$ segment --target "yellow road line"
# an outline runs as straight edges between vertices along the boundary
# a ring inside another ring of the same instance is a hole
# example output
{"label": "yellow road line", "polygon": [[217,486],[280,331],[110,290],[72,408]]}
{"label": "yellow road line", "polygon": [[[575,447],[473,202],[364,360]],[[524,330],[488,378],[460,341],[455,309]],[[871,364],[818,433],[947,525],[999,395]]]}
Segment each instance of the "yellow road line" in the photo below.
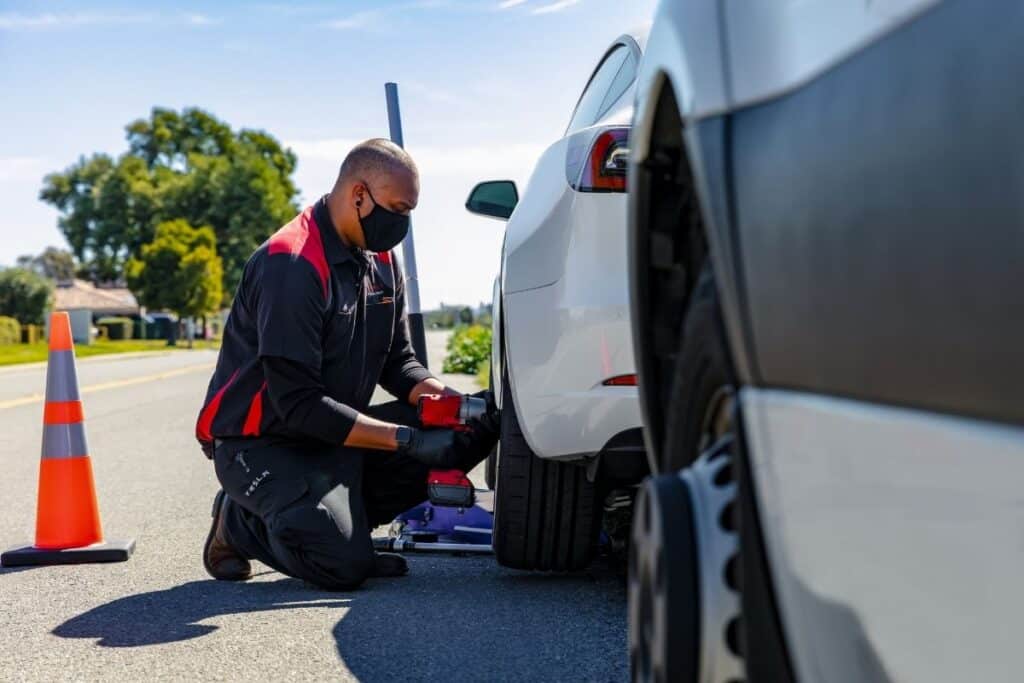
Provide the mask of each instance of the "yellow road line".
{"label": "yellow road line", "polygon": [[[102,383],[87,386],[80,389],[80,394],[87,394],[146,383],[211,369],[215,366],[214,362],[204,364],[185,367],[158,373]],[[33,394],[31,395],[5,401],[0,401],[0,410],[42,402],[45,398],[44,394]]]}

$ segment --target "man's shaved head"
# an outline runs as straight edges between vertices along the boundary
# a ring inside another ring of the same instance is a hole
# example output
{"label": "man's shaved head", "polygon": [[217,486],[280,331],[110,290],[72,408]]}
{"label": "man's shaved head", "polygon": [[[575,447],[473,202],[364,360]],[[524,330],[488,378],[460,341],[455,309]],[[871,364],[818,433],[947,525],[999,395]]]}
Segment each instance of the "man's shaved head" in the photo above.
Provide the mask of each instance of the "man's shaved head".
{"label": "man's shaved head", "polygon": [[419,193],[419,176],[417,167],[411,156],[400,147],[385,139],[378,138],[365,141],[355,146],[348,154],[341,165],[338,177],[334,187],[326,198],[335,228],[345,243],[365,249],[366,237],[363,233],[362,220],[378,206],[393,213],[408,215],[418,205]]}
{"label": "man's shaved head", "polygon": [[352,149],[342,163],[339,174],[338,183],[366,181],[371,183],[391,176],[408,174],[418,179],[418,170],[411,156],[400,147],[387,139],[377,138],[362,142]]}

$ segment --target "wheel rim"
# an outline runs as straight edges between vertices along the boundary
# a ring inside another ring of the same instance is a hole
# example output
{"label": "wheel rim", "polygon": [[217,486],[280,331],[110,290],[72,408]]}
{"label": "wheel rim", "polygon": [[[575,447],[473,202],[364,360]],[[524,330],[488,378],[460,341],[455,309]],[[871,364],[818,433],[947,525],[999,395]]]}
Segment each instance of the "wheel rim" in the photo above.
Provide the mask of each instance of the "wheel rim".
{"label": "wheel rim", "polygon": [[736,498],[736,484],[731,475],[733,439],[728,434],[707,450],[691,466],[680,472],[648,479],[637,496],[629,568],[629,650],[633,681],[680,681],[706,683],[737,682],[745,679],[739,640],[740,600],[734,576],[738,553],[738,535],[729,515]]}
{"label": "wheel rim", "polygon": [[739,542],[734,516],[737,486],[732,474],[732,462],[735,439],[729,432],[700,455],[695,463],[678,475],[688,484],[693,501],[693,512],[699,558],[701,621],[700,671],[698,679],[701,683],[742,682],[745,674],[741,657],[740,628],[740,598],[737,584],[732,578],[738,560]]}

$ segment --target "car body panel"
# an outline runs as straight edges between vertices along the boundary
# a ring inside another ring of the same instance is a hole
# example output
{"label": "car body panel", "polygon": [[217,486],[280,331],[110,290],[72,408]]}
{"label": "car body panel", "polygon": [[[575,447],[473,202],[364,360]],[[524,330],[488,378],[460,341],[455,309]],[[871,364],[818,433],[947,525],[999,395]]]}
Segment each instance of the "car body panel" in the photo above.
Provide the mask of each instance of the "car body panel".
{"label": "car body panel", "polygon": [[569,217],[570,246],[565,259],[565,276],[552,285],[504,295],[506,359],[517,413],[530,449],[543,457],[579,457],[596,453],[617,433],[640,426],[638,399],[635,387],[607,387],[600,384],[607,378],[635,373],[628,307],[625,267],[625,204],[621,195],[576,193]]}
{"label": "car body panel", "polygon": [[1020,571],[1024,564],[1024,510],[1019,482],[1024,481],[1024,429],[969,419],[788,391],[743,389],[741,399],[759,512],[791,653],[801,682],[860,683],[867,681],[1011,681],[1019,679],[1018,639],[1024,605],[1020,589]]}
{"label": "car body panel", "polygon": [[551,285],[562,277],[565,259],[571,237],[568,227],[571,222],[571,210],[575,193],[565,180],[565,160],[570,139],[563,138],[548,148],[541,156],[518,205],[509,220],[505,234],[502,291],[508,294]]}
{"label": "car body panel", "polygon": [[[528,445],[539,457],[574,460],[597,454],[615,435],[640,426],[638,398],[635,386],[602,386],[603,380],[635,373],[630,326],[626,272],[626,194],[621,192],[578,192],[572,187],[580,165],[566,164],[570,154],[587,155],[596,138],[609,129],[628,127],[633,116],[634,85],[630,84],[618,98],[609,98],[598,121],[578,127],[550,146],[543,154],[506,228],[500,280],[495,291],[501,325],[496,315],[492,367],[497,377],[500,365],[507,373],[518,420]],[[622,44],[638,62],[644,37],[642,33],[617,39],[608,52]]]}
{"label": "car body panel", "polygon": [[727,108],[735,109],[785,94],[804,85],[879,38],[937,4],[937,0],[720,0],[725,27],[730,100]]}
{"label": "car body panel", "polygon": [[761,385],[791,388],[1024,424],[1024,296],[1019,296],[1024,268],[1024,163],[1020,123],[1024,110],[1024,7],[1001,13],[981,11],[962,1],[941,5],[787,97],[736,112],[732,117],[735,219]]}
{"label": "car body panel", "polygon": [[[722,112],[728,108],[729,98],[724,63],[723,36],[721,30],[721,10],[716,0],[705,0],[701,2],[660,2],[647,41],[638,76],[636,129],[643,135],[650,127],[649,113],[646,98],[655,88],[651,87],[653,79],[666,77],[671,81],[677,95],[681,112],[686,119],[696,118]],[[648,141],[642,137],[637,141],[640,148],[646,148]]]}

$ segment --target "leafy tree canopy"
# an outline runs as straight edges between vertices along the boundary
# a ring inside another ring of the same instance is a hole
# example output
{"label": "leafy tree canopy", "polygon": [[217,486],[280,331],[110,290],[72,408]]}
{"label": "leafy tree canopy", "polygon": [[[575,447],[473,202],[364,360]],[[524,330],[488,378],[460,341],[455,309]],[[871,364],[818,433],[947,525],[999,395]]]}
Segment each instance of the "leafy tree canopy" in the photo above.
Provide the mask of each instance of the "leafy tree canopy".
{"label": "leafy tree canopy", "polygon": [[223,264],[222,291],[228,297],[239,280],[247,257],[268,235],[295,215],[297,191],[292,178],[296,163],[295,155],[266,132],[245,129],[238,131],[201,109],[191,108],[179,112],[154,107],[148,119],[135,120],[126,127],[128,150],[116,159],[102,153],[81,158],[65,171],[46,176],[40,198],[60,210],[59,226],[83,268],[93,281],[119,281],[126,278],[125,265],[131,259],[141,259],[143,246],[153,242],[158,224],[182,218],[189,225],[211,226]]}
{"label": "leafy tree canopy", "polygon": [[53,282],[34,272],[23,268],[8,268],[0,272],[0,316],[6,316],[17,319],[21,324],[43,324],[45,315],[51,306],[53,294]]}
{"label": "leafy tree canopy", "polygon": [[17,262],[18,266],[32,271],[49,279],[61,282],[74,279],[76,271],[76,262],[71,252],[51,246],[46,248],[40,255],[25,255],[18,257]]}
{"label": "leafy tree canopy", "polygon": [[216,250],[216,239],[213,229],[208,226],[194,228],[186,221],[179,219],[160,223],[156,228],[153,241],[141,247],[139,258],[130,258],[125,266],[128,283],[142,304],[150,308],[170,310],[182,317],[202,316],[218,308],[222,299],[222,264]]}

